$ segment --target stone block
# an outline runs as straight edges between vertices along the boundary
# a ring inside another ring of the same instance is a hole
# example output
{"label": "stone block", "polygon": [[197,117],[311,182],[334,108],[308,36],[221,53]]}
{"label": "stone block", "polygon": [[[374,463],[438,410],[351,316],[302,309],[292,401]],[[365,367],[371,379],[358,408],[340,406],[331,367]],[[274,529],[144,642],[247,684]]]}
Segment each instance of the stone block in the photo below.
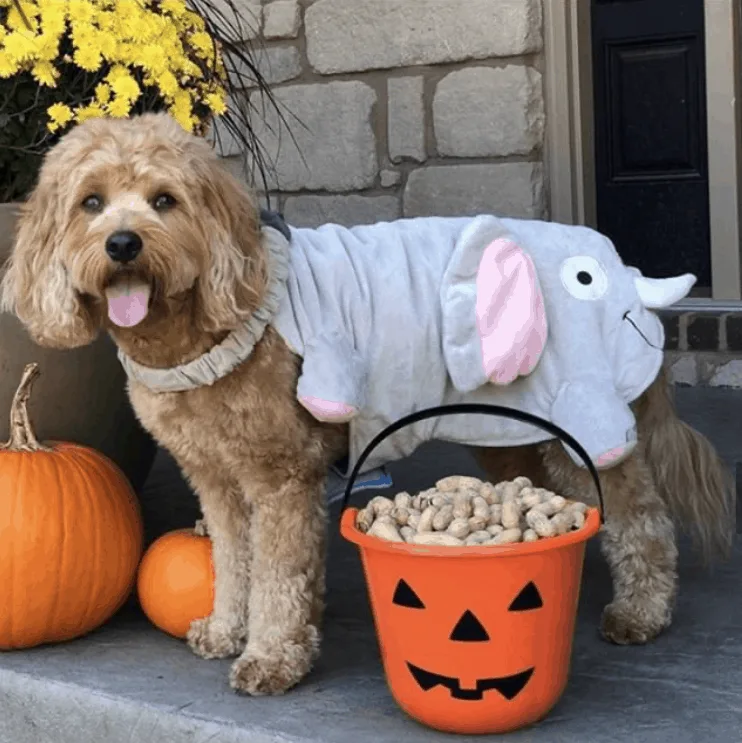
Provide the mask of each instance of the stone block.
{"label": "stone block", "polygon": [[[277,46],[263,47],[257,46],[251,50],[252,61],[260,74],[268,84],[275,85],[295,78],[301,74],[302,68],[299,51],[295,46]],[[250,89],[256,87],[256,79],[254,70],[241,59],[229,53],[225,53],[225,65],[234,89]]]}
{"label": "stone block", "polygon": [[380,180],[382,188],[387,188],[392,187],[398,184],[401,180],[401,175],[398,171],[385,169],[380,172]]}
{"label": "stone block", "polygon": [[281,123],[274,106],[258,100],[254,103],[261,115],[254,117],[256,134],[275,168],[268,187],[282,191],[317,190],[337,191],[356,190],[371,186],[378,173],[376,142],[371,120],[376,94],[372,88],[360,81],[334,81],[329,83],[285,86],[274,90],[274,95],[285,121]]}
{"label": "stone block", "polygon": [[480,157],[526,155],[542,145],[544,129],[544,107],[540,72],[531,67],[520,65],[509,65],[503,68],[475,67],[451,72],[438,83],[433,100],[433,118],[438,154],[459,157]]}
{"label": "stone block", "polygon": [[718,368],[709,381],[710,386],[715,387],[727,387],[738,388],[742,387],[742,360],[734,359],[718,367]]}
{"label": "stone block", "polygon": [[514,56],[539,51],[542,46],[542,19],[541,0],[468,0],[464,2],[440,0],[318,0],[305,11],[305,28],[308,60],[315,70],[324,74],[457,62],[473,59]]}
{"label": "stone block", "polygon": [[301,21],[300,8],[297,0],[275,0],[264,7],[264,18],[263,35],[265,39],[292,39],[298,36]]}
{"label": "stone block", "polygon": [[260,0],[232,0],[237,12],[231,9],[225,0],[211,0],[217,12],[213,13],[205,13],[225,38],[232,41],[239,41],[256,39],[260,34],[262,24],[263,10]]}
{"label": "stone block", "polygon": [[288,81],[297,77],[301,74],[302,68],[298,49],[294,46],[275,46],[255,50],[256,64],[261,74],[269,85],[273,85]]}
{"label": "stone block", "polygon": [[407,158],[420,162],[426,160],[423,94],[423,77],[419,76],[409,77],[391,78],[387,81],[388,103],[388,143],[390,160],[395,163]]}
{"label": "stone block", "polygon": [[288,197],[285,202],[283,212],[286,219],[291,225],[299,227],[315,227],[327,223],[334,223],[349,226],[394,220],[400,216],[399,198],[390,195],[368,196],[353,194],[351,195],[301,195]]}
{"label": "stone block", "polygon": [[543,214],[543,169],[541,163],[498,163],[494,164],[463,164],[434,166],[417,169],[409,175],[403,197],[403,212],[406,217],[433,215],[445,216],[472,215],[486,213],[502,216],[529,218],[541,218]]}
{"label": "stone block", "polygon": [[698,371],[695,357],[691,355],[682,355],[670,365],[669,370],[670,381],[674,384],[689,386],[696,386],[698,383]]}

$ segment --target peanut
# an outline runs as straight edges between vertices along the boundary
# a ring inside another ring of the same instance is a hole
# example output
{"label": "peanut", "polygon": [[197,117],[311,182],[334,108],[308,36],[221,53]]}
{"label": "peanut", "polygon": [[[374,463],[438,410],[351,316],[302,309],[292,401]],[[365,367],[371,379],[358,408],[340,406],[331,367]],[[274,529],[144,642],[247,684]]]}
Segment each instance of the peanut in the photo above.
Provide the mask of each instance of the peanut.
{"label": "peanut", "polygon": [[440,508],[440,509],[435,515],[433,519],[432,526],[435,531],[445,531],[451,523],[453,519],[453,504],[447,504]]}
{"label": "peanut", "polygon": [[433,521],[438,511],[434,506],[430,505],[422,512],[419,523],[417,528],[418,532],[429,532],[433,531]]}
{"label": "peanut", "polygon": [[482,483],[478,478],[460,475],[446,477],[436,482],[436,488],[441,492],[448,492],[465,489],[471,489],[478,490]]}
{"label": "peanut", "polygon": [[572,524],[575,529],[581,529],[585,524],[585,516],[583,512],[576,510],[571,511],[572,519]]}
{"label": "peanut", "polygon": [[543,512],[534,507],[526,515],[526,521],[528,525],[538,536],[543,538],[555,536],[556,530],[554,526]]}
{"label": "peanut", "polygon": [[587,511],[588,506],[584,503],[576,501],[569,501],[566,507],[568,510],[575,511],[579,512],[583,514]]}
{"label": "peanut", "polygon": [[437,508],[441,508],[446,505],[450,504],[451,500],[447,494],[437,494],[432,496],[429,503]]}
{"label": "peanut", "polygon": [[502,500],[503,504],[509,501],[515,500],[521,489],[513,483],[506,483],[506,486],[503,490],[502,496]]}
{"label": "peanut", "polygon": [[444,532],[434,533],[436,532],[426,532],[413,534],[411,541],[413,544],[434,546],[459,546],[465,544],[462,540]]}
{"label": "peanut", "polygon": [[399,542],[404,541],[392,520],[384,517],[380,517],[374,522],[368,532],[369,536],[374,536],[388,541]]}
{"label": "peanut", "polygon": [[382,496],[376,496],[369,501],[368,507],[372,509],[377,518],[388,513],[393,509],[393,502]]}
{"label": "peanut", "polygon": [[550,520],[551,523],[558,535],[566,534],[570,529],[573,523],[573,519],[570,515],[563,512],[558,512]]}
{"label": "peanut", "polygon": [[375,517],[373,509],[367,506],[367,507],[359,511],[356,518],[356,525],[359,530],[364,533],[367,533],[372,525]]}
{"label": "peanut", "polygon": [[394,519],[398,526],[403,526],[407,524],[411,513],[409,508],[398,506],[396,506],[392,509],[391,514],[392,518]]}
{"label": "peanut", "polygon": [[534,506],[542,502],[542,496],[538,491],[532,488],[524,488],[520,495],[523,506],[528,510]]}
{"label": "peanut", "polygon": [[494,536],[491,541],[494,544],[509,544],[519,542],[521,539],[522,534],[521,530],[517,528],[507,529]]}
{"label": "peanut", "polygon": [[482,530],[471,533],[465,540],[465,545],[476,545],[483,544],[491,540],[492,536],[489,532]]}
{"label": "peanut", "polygon": [[518,504],[513,500],[509,500],[503,503],[501,521],[506,530],[518,527],[520,520],[521,513]]}
{"label": "peanut", "polygon": [[411,510],[408,519],[407,525],[417,531],[419,523],[421,516],[420,512],[417,510]]}
{"label": "peanut", "polygon": [[523,542],[529,542],[538,541],[539,537],[537,533],[532,529],[528,528],[523,533]]}
{"label": "peanut", "polygon": [[499,497],[496,491],[496,487],[490,483],[484,482],[480,487],[479,492],[480,496],[484,498],[489,505],[496,502]]}
{"label": "peanut", "polygon": [[549,497],[549,499],[537,504],[533,507],[543,513],[548,517],[552,516],[563,509],[566,501],[563,497],[557,495]]}
{"label": "peanut", "polygon": [[470,500],[466,494],[458,492],[454,495],[453,504],[453,512],[454,518],[468,519],[472,514],[472,505]]}
{"label": "peanut", "polygon": [[470,527],[467,519],[458,519],[454,518],[447,529],[447,532],[457,538],[462,539],[466,537],[470,532]]}
{"label": "peanut", "polygon": [[409,509],[412,503],[412,496],[408,493],[403,491],[396,494],[394,499],[394,503],[395,507]]}

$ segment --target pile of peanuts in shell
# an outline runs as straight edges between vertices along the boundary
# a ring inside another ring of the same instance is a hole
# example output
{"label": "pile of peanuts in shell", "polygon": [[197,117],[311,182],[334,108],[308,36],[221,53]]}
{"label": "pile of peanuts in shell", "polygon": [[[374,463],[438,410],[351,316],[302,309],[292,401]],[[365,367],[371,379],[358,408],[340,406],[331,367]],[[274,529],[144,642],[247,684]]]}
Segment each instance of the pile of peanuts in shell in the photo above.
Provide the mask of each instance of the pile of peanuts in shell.
{"label": "pile of peanuts in shell", "polygon": [[569,500],[546,489],[534,487],[528,478],[520,477],[494,485],[469,476],[456,475],[440,479],[434,487],[413,496],[406,492],[400,492],[392,499],[377,495],[356,515],[356,527],[363,533],[388,541],[434,546],[480,546],[532,542],[569,533],[584,526],[587,507],[584,503]]}

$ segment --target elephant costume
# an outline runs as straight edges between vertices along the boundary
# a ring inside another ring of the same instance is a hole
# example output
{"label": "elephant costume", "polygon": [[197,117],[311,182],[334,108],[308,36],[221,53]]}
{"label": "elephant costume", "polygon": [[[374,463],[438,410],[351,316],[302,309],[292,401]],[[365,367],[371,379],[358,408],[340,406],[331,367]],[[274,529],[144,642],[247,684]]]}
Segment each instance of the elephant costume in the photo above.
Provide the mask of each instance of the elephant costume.
{"label": "elephant costume", "polygon": [[[610,240],[590,228],[533,220],[481,217],[407,219],[350,228],[329,224],[316,229],[290,229],[290,245],[274,225],[262,228],[272,262],[272,281],[265,306],[249,321],[254,324],[190,364],[168,370],[146,370],[121,356],[128,373],[152,388],[170,391],[214,382],[247,356],[267,324],[271,324],[303,361],[297,392],[298,401],[319,420],[349,423],[350,439],[348,473],[370,440],[387,425],[414,410],[461,402],[490,402],[523,410],[547,419],[564,428],[584,446],[598,468],[612,467],[629,455],[636,444],[636,422],[629,406],[655,379],[662,365],[664,334],[660,320],[651,310],[671,305],[686,295],[696,280],[691,274],[656,281],[624,265]],[[433,439],[483,446],[515,446],[545,441],[550,435],[525,423],[488,416],[452,416],[411,424],[383,442],[364,465],[367,475],[386,463],[410,455],[422,442]]]}

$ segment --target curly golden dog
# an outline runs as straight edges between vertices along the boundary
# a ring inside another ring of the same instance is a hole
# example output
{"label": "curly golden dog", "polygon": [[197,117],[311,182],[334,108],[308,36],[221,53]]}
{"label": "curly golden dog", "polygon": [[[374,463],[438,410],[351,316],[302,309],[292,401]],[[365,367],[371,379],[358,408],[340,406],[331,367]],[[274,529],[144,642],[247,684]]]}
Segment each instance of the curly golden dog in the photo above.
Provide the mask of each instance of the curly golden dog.
{"label": "curly golden dog", "polygon": [[[128,120],[91,120],[73,129],[46,157],[37,186],[22,211],[17,238],[2,285],[4,309],[15,312],[38,344],[66,349],[90,343],[102,330],[110,333],[121,351],[140,365],[158,369],[180,365],[202,355],[247,321],[261,305],[270,279],[254,196],[224,169],[208,142],[187,134],[165,114],[149,114]],[[229,678],[234,689],[254,695],[283,693],[306,676],[319,652],[325,578],[325,518],[324,485],[329,466],[343,455],[347,446],[346,426],[317,422],[295,399],[300,360],[269,325],[247,360],[216,383],[186,391],[156,392],[130,379],[130,400],[141,422],[174,457],[198,495],[213,544],[216,584],[213,614],[192,624],[187,643],[203,658],[236,657]],[[608,518],[601,543],[612,572],[615,596],[602,613],[603,637],[620,644],[647,643],[670,624],[677,583],[674,518],[689,529],[707,557],[728,554],[733,536],[730,486],[721,463],[709,442],[678,419],[663,375],[633,406],[639,422],[639,444],[628,460],[602,473]],[[586,473],[575,466],[558,442],[518,449],[477,450],[482,465],[500,478],[526,474],[540,485],[589,501],[593,491]],[[116,317],[117,298],[127,293],[141,298],[132,321]]]}

